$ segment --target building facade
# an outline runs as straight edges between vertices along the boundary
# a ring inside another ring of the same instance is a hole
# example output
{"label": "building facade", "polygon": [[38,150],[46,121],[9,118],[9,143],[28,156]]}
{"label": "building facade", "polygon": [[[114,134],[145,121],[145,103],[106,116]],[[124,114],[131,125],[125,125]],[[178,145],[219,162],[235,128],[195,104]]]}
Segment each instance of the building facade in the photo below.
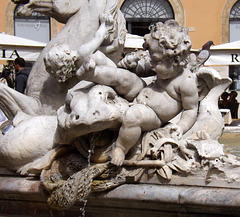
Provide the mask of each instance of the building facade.
{"label": "building facade", "polygon": [[[153,22],[160,21],[164,21],[168,19],[174,19],[178,21],[180,25],[187,27],[192,41],[192,48],[199,49],[207,40],[213,40],[216,45],[233,41],[240,40],[240,0],[154,0],[118,0],[119,7],[122,11],[127,21],[127,27],[130,33],[143,35],[148,31],[147,26]],[[38,13],[33,13],[29,19],[24,19],[17,16],[15,12],[17,6],[10,1],[12,0],[1,0],[0,27],[0,32],[4,32],[8,34],[31,38],[41,41],[46,42],[56,35],[59,30],[60,32],[61,26],[54,19],[43,16]]]}
{"label": "building facade", "polygon": [[[118,5],[125,17],[127,22],[127,28],[130,33],[144,36],[143,35],[149,32],[148,28],[149,24],[159,21],[165,22],[168,19],[175,19],[179,24],[188,28],[192,43],[192,48],[196,49],[200,49],[205,42],[212,40],[216,46],[217,45],[234,41],[240,40],[240,0],[157,0],[118,0]],[[62,25],[55,20],[39,13],[33,12],[29,18],[23,18],[18,16],[16,12],[18,6],[17,6],[10,0],[1,0],[0,17],[0,32],[4,32],[11,35],[14,35],[47,43],[52,38],[61,30]],[[222,66],[220,69],[224,75],[227,75],[229,70],[227,66],[223,70]],[[238,70],[240,75],[240,67]]]}

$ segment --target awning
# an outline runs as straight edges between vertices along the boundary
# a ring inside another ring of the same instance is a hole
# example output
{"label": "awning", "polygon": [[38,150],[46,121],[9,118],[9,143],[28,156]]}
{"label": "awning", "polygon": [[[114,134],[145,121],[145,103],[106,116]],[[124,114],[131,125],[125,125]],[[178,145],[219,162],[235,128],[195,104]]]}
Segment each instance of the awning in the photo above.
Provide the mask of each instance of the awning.
{"label": "awning", "polygon": [[209,49],[213,50],[240,50],[240,41],[235,41],[233,42],[227,43],[213,46]]}
{"label": "awning", "polygon": [[46,43],[44,43],[19,37],[10,35],[4,33],[0,33],[0,60],[13,60],[18,56],[22,57],[27,61],[35,61],[38,57],[42,50],[46,45]]}
{"label": "awning", "polygon": [[208,60],[205,64],[206,65],[240,65],[240,41],[237,41],[229,43],[213,46],[210,48],[211,54],[210,58]]}
{"label": "awning", "polygon": [[125,49],[143,49],[143,45],[144,41],[143,37],[141,36],[136,35],[127,33],[126,36],[126,38],[124,46]]}

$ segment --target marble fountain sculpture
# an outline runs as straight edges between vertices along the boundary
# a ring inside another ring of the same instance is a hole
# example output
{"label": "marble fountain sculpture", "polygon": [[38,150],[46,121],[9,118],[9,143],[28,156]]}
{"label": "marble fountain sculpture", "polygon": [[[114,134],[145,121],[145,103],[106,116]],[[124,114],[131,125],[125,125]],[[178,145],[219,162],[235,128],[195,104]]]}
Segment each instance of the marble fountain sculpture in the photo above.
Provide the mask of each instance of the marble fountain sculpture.
{"label": "marble fountain sculpture", "polygon": [[191,42],[187,29],[178,25],[176,21],[170,20],[163,23],[159,22],[150,26],[150,33],[145,36],[144,50],[130,53],[120,61],[126,33],[125,22],[115,0],[60,0],[56,1],[50,0],[11,0],[16,3],[24,3],[18,13],[27,16],[33,11],[45,13],[66,24],[56,37],[51,40],[37,60],[30,74],[26,95],[21,94],[1,84],[0,93],[1,108],[12,122],[14,128],[0,138],[0,160],[2,165],[24,176],[31,174],[39,175],[49,206],[59,209],[68,209],[78,201],[86,200],[90,193],[109,190],[126,183],[149,184],[167,184],[181,185],[194,183],[202,186],[214,184],[234,186],[240,182],[240,161],[236,156],[224,153],[222,144],[218,142],[224,127],[223,119],[218,108],[218,98],[231,82],[230,78],[221,78],[217,71],[208,67],[196,67],[197,62],[195,54],[190,54]]}

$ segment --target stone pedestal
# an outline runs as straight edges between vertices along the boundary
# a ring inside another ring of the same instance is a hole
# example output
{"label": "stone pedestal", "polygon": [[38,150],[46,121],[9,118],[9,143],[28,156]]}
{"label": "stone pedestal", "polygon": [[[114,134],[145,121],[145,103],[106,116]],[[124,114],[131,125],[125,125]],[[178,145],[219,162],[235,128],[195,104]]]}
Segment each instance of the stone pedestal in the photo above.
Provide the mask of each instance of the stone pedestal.
{"label": "stone pedestal", "polygon": [[[110,191],[97,193],[92,194],[88,200],[86,210],[86,217],[157,217],[162,216],[166,217],[187,216],[195,216],[210,217],[219,216],[223,217],[234,216],[240,216],[240,189],[234,188],[230,188],[190,186],[181,186],[162,184],[163,185],[153,184],[125,184]],[[41,191],[41,185],[38,179],[33,177],[26,178],[10,176],[0,176],[0,217],[12,216],[17,217],[76,217],[81,216],[81,210],[82,204],[78,203],[69,209],[62,211],[51,209],[48,205]]]}

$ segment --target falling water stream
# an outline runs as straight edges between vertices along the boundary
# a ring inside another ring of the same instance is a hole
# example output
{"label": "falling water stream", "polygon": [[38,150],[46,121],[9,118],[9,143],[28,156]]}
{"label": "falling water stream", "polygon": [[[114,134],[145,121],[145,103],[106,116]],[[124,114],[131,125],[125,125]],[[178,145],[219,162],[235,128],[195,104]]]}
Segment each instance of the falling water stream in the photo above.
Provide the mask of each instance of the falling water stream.
{"label": "falling water stream", "polygon": [[92,179],[89,180],[89,169],[91,165],[91,156],[94,151],[95,146],[93,140],[93,138],[90,142],[90,149],[88,151],[88,157],[87,159],[88,163],[87,168],[87,172],[85,173],[84,182],[84,188],[83,199],[82,199],[79,201],[83,203],[83,207],[80,208],[81,214],[81,216],[79,217],[85,217],[86,211],[85,213],[85,209],[87,204],[87,196],[88,196],[90,192],[88,191],[91,191],[91,187],[89,190],[88,186],[91,186],[92,182]]}

